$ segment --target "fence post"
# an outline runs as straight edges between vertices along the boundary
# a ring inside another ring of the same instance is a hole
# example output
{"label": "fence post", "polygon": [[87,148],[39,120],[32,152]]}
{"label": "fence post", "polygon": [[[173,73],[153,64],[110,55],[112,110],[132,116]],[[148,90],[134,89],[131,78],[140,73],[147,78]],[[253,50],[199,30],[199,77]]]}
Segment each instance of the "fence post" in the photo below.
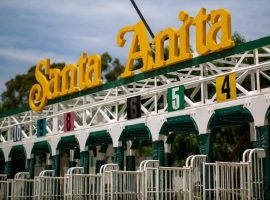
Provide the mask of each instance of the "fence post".
{"label": "fence post", "polygon": [[264,125],[266,126],[256,127],[256,140],[253,144],[253,147],[256,148],[263,148],[265,151],[265,158],[263,163],[264,173],[264,199],[270,199],[270,125]]}

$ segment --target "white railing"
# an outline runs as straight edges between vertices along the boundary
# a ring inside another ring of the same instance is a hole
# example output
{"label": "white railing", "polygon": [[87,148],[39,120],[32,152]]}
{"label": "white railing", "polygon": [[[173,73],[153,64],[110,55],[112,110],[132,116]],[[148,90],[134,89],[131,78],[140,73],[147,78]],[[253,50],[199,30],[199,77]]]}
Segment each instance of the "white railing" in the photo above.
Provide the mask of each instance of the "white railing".
{"label": "white railing", "polygon": [[65,176],[65,190],[64,194],[65,196],[65,200],[82,199],[88,199],[101,200],[101,175],[91,174],[83,174],[83,170],[84,171],[82,167],[73,167],[75,168],[70,168]]}
{"label": "white railing", "polygon": [[4,199],[6,194],[7,194],[7,190],[8,186],[7,181],[7,176],[4,174],[0,174],[0,200]]}
{"label": "white railing", "polygon": [[64,177],[55,177],[53,170],[47,170],[43,171],[34,179],[28,179],[29,175],[27,172],[17,173],[14,180],[7,180],[5,176],[0,176],[1,199],[19,200],[20,199],[34,199],[38,200],[55,199],[63,199],[67,200],[80,199],[111,200],[125,199],[136,200],[147,200],[151,199],[160,200],[172,200],[176,199],[191,200],[203,199],[224,200],[236,200],[240,199],[253,200],[262,200],[264,195],[263,186],[263,160],[265,153],[263,149],[248,149],[243,154],[243,162],[224,162],[206,163],[206,156],[200,155],[188,156],[185,167],[160,167],[158,160],[150,160],[142,161],[138,171],[120,171],[118,165],[114,164],[107,164],[102,166],[99,174],[83,174],[84,171],[82,167],[78,167],[70,168]]}
{"label": "white railing", "polygon": [[261,200],[264,198],[263,183],[263,158],[265,157],[265,153],[263,149],[247,149],[243,154],[243,161],[238,163],[236,162],[223,162],[207,163],[203,163],[203,199],[223,200],[224,199],[232,200],[245,199],[250,200],[252,199]]}

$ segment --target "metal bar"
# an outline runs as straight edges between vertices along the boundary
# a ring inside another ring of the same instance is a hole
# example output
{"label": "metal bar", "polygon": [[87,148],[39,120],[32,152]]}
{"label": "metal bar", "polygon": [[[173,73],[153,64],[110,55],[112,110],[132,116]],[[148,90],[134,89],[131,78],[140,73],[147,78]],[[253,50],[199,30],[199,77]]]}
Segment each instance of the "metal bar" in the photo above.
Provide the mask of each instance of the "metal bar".
{"label": "metal bar", "polygon": [[139,9],[134,1],[135,0],[130,0],[132,4],[139,16],[143,22],[152,38],[153,39],[155,37],[152,31],[146,21]]}

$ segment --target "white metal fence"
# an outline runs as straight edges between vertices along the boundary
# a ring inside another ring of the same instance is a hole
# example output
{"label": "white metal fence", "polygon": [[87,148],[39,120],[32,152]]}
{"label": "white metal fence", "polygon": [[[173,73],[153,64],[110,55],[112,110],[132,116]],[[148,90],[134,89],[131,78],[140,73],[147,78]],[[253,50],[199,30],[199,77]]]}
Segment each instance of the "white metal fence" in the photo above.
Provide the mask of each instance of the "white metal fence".
{"label": "white metal fence", "polygon": [[252,200],[250,199],[263,200],[263,158],[265,157],[265,153],[263,149],[248,149],[243,153],[243,157],[242,162],[223,162],[207,163],[203,163],[203,198],[206,199],[221,200],[225,199],[240,200]]}
{"label": "white metal fence", "polygon": [[4,174],[0,174],[0,198],[1,200],[5,198],[5,196],[7,193],[7,186],[8,188],[7,181],[7,176]]}
{"label": "white metal fence", "polygon": [[101,175],[91,174],[83,174],[84,171],[82,167],[73,167],[68,170],[66,175],[65,176],[65,190],[64,195],[66,200],[81,199],[101,200]]}
{"label": "white metal fence", "polygon": [[227,199],[236,200],[240,199],[247,200],[263,200],[263,160],[265,154],[263,149],[250,149],[245,151],[241,162],[226,162],[206,163],[206,156],[202,155],[194,155],[187,158],[185,167],[160,167],[158,160],[148,160],[141,162],[140,166],[138,171],[120,171],[118,165],[114,164],[107,164],[102,166],[99,174],[85,174],[82,167],[69,168],[65,177],[55,177],[54,171],[50,170],[42,171],[39,176],[29,180],[29,173],[25,172],[17,173],[13,180],[7,180],[6,175],[0,175],[0,199],[8,199],[12,200],[29,199],[44,200],[49,199],[54,200],[59,200],[63,199],[68,200],[119,200],[196,200],[207,199],[222,200]]}
{"label": "white metal fence", "polygon": [[38,179],[37,177],[37,181],[36,185],[38,186],[35,192],[35,198],[41,200],[46,200],[48,199],[55,200],[53,199],[58,200],[64,199],[64,177],[57,177],[53,176],[55,175],[53,170],[45,170],[40,173]]}

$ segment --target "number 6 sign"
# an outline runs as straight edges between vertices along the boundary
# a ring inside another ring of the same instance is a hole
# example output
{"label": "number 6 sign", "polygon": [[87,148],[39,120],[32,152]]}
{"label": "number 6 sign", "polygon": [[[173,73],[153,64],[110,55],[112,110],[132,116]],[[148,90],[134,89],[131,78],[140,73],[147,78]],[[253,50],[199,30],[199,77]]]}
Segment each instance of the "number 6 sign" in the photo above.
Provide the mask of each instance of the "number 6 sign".
{"label": "number 6 sign", "polygon": [[73,131],[74,129],[74,112],[69,112],[71,113],[65,113],[64,116],[64,132],[66,132]]}
{"label": "number 6 sign", "polygon": [[141,116],[141,98],[140,96],[137,96],[129,98],[127,100],[127,117],[128,121],[130,119],[140,118]]}

